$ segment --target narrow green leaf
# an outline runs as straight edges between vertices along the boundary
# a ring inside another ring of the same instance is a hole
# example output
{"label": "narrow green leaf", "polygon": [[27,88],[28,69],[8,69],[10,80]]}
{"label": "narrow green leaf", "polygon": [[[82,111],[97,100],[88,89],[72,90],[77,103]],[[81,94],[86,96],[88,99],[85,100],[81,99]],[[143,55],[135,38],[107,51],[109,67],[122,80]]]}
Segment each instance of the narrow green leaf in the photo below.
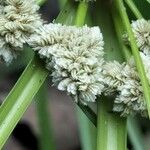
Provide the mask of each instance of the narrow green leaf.
{"label": "narrow green leaf", "polygon": [[96,129],[94,125],[93,127],[93,125],[87,117],[81,110],[81,108],[80,110],[78,106],[77,109],[77,114],[78,124],[79,128],[80,138],[82,149],[83,150],[96,150]]}
{"label": "narrow green leaf", "polygon": [[51,116],[49,112],[49,108],[48,95],[48,90],[46,85],[48,84],[44,84],[41,88],[36,97],[36,105],[38,117],[39,132],[39,149],[42,150],[55,150],[56,148],[54,138],[52,124]]}
{"label": "narrow green leaf", "polygon": [[18,81],[15,86],[7,97],[4,102],[0,108],[0,149],[2,148],[8,137],[20,119],[24,113],[27,108],[30,104],[34,96],[39,89],[41,85],[42,85],[48,74],[48,71],[43,67],[43,63],[37,58],[34,58],[29,64]]}
{"label": "narrow green leaf", "polygon": [[132,1],[134,0],[125,0],[125,1],[134,14],[135,15],[137,19],[139,19],[143,18],[142,14],[141,13],[138,9],[134,2]]}
{"label": "narrow green leaf", "polygon": [[135,118],[131,117],[129,117],[127,122],[127,126],[128,134],[130,140],[133,146],[134,150],[145,150],[146,148],[143,140],[143,136],[141,132],[141,129],[140,128],[137,120],[135,116]]}

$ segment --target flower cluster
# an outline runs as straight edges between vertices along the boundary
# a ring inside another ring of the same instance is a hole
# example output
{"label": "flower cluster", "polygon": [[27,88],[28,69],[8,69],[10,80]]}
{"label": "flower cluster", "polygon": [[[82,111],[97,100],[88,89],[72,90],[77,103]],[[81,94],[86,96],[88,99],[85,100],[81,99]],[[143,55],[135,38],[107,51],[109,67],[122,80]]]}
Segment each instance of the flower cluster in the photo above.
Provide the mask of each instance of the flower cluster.
{"label": "flower cluster", "polygon": [[[95,102],[97,97],[102,93],[107,96],[115,96],[113,110],[120,113],[123,116],[140,113],[142,115],[146,115],[147,111],[144,99],[142,86],[134,63],[133,57],[128,63],[120,63],[116,61],[110,62],[106,62],[104,59],[104,53],[103,49],[104,45],[103,38],[99,27],[89,27],[85,26],[81,27],[71,26],[67,26],[60,24],[56,24],[52,23],[43,25],[43,21],[38,13],[39,7],[34,0],[0,0],[0,59],[8,63],[12,61],[23,48],[23,44],[28,43],[40,56],[46,63],[46,68],[51,72],[50,74],[52,78],[53,85],[57,86],[58,90],[65,91],[70,95],[71,95],[76,102],[81,101],[84,105],[88,102]],[[140,54],[144,64],[147,77],[150,83],[150,21],[142,20],[133,21],[131,25],[140,50]],[[95,0],[82,0],[85,2],[93,1]],[[74,0],[79,1],[81,0]]]}
{"label": "flower cluster", "polygon": [[[147,114],[147,110],[144,98],[142,86],[137,72],[133,59],[127,63],[120,64],[117,62],[112,63],[108,63],[104,66],[104,70],[105,84],[107,85],[105,90],[105,94],[108,95],[108,93],[111,95],[115,93],[117,95],[114,101],[114,106],[113,110],[117,112],[120,112],[122,116],[126,116],[130,114],[135,114],[140,113],[140,114],[145,116]],[[132,21],[132,22],[131,26],[139,48],[141,57],[144,65],[146,74],[150,84],[150,69],[149,71],[150,65],[150,23],[149,19],[148,21],[141,19],[136,21]],[[126,34],[123,36],[127,44],[129,44],[130,39],[128,39],[128,35]],[[114,69],[109,69],[112,68]]]}
{"label": "flower cluster", "polygon": [[76,102],[81,101],[82,103],[91,102],[95,102],[97,95],[100,95],[104,87],[102,83],[102,76],[101,78],[102,70],[102,66],[104,62],[103,57],[104,52],[103,51],[103,46],[104,44],[102,35],[98,27],[94,27],[90,28],[86,26],[80,27],[71,26],[67,26],[59,24],[49,24],[45,25],[38,29],[35,35],[33,35],[29,41],[29,45],[35,50],[39,53],[42,58],[45,58],[47,64],[47,68],[53,71],[51,75],[53,80],[54,85],[56,85],[59,90],[66,91],[73,97]]}
{"label": "flower cluster", "polygon": [[39,7],[34,0],[1,0],[0,3],[0,59],[6,62],[6,63],[10,63],[17,55],[22,49],[23,48],[23,44],[27,42],[27,40],[32,33],[34,33],[35,29],[42,25],[42,21],[39,14],[37,12],[39,9]]}
{"label": "flower cluster", "polygon": [[[95,102],[97,96],[101,95],[101,92],[107,96],[115,96],[114,101],[114,106],[113,111],[117,112],[121,114],[121,116],[126,116],[130,114],[136,114],[147,115],[147,110],[144,99],[142,86],[135,66],[133,58],[128,62],[120,63],[116,61],[110,62],[106,62],[103,57],[104,54],[103,49],[104,44],[102,35],[98,27],[94,27],[90,28],[86,26],[80,27],[71,26],[67,26],[59,24],[54,24],[52,23],[44,25],[37,29],[35,34],[32,35],[28,42],[31,47],[45,60],[47,69],[51,71],[52,80],[54,85],[60,90],[65,91],[74,98],[77,103],[79,101],[85,104],[88,102]],[[143,62],[144,62],[147,75],[150,79],[150,73],[149,69],[150,63],[149,58],[144,52],[140,52]]]}
{"label": "flower cluster", "polygon": [[[105,94],[109,93],[109,95],[112,91],[111,89],[112,87],[115,91],[116,97],[114,101],[114,106],[113,110],[116,112],[122,113],[121,114],[121,116],[126,116],[130,114],[137,114],[146,115],[147,113],[146,107],[144,99],[142,86],[136,69],[133,59],[132,59],[127,63],[118,64],[114,63],[113,68],[109,71],[109,75],[111,78],[111,82],[113,83],[114,81],[114,84],[111,85],[107,80],[107,77],[104,81],[108,84],[107,88],[108,92]],[[118,70],[119,72],[117,72]],[[117,74],[119,73],[119,75]],[[105,68],[104,69],[105,71]]]}
{"label": "flower cluster", "polygon": [[114,101],[114,106],[113,110],[116,112],[122,113],[121,114],[122,116],[126,116],[130,114],[134,114],[139,113],[144,114],[146,111],[146,107],[144,102],[143,97],[142,87],[137,73],[136,68],[132,60],[129,61],[131,62],[125,63],[120,63],[115,61],[113,62],[108,62],[104,65],[103,69],[104,79],[104,83],[105,87],[104,94],[107,95],[112,96],[110,95],[115,95],[116,97]]}
{"label": "flower cluster", "polygon": [[132,29],[134,33],[137,43],[138,46],[140,50],[146,54],[146,55],[150,55],[150,20],[147,20],[149,21],[142,19],[140,19],[136,21],[133,21],[131,25],[132,27]]}

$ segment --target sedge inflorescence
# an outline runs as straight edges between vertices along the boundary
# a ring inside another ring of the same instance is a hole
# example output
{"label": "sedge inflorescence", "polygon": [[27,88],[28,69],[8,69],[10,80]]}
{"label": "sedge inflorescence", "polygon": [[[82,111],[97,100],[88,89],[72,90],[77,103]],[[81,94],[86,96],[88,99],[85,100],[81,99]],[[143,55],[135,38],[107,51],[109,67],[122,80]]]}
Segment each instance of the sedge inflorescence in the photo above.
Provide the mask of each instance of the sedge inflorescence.
{"label": "sedge inflorescence", "polygon": [[140,50],[141,51],[146,55],[150,55],[150,20],[140,19],[136,21],[132,21],[132,24],[131,24],[133,32],[135,36],[137,43],[138,46]]}
{"label": "sedge inflorescence", "polygon": [[[51,75],[53,84],[61,91],[65,91],[74,98],[75,102],[81,101],[84,105],[88,102],[96,102],[96,97],[101,95],[102,93],[107,96],[114,96],[114,104],[113,111],[117,112],[121,114],[121,116],[125,116],[133,114],[140,114],[143,116],[147,116],[147,110],[146,105],[144,99],[143,90],[139,76],[134,63],[134,59],[132,57],[128,62],[120,63],[116,61],[108,62],[104,61],[104,54],[103,47],[104,45],[102,33],[98,27],[93,27],[91,28],[86,26],[80,27],[71,26],[67,26],[60,24],[52,23],[45,25],[36,30],[36,33],[32,35],[28,43],[36,51],[37,51],[41,58],[45,60],[47,69],[51,71]],[[149,69],[150,63],[150,59],[147,50],[148,46],[141,46],[145,49],[143,49],[139,45],[140,53],[141,57],[144,63],[146,72],[149,79],[150,77],[150,73]],[[144,38],[148,33],[144,32]],[[138,28],[139,29],[138,34],[142,30]],[[135,23],[134,21],[134,26],[136,26]],[[145,30],[148,32],[150,30]],[[136,31],[138,30],[134,28]]]}
{"label": "sedge inflorescence", "polygon": [[141,114],[142,116],[146,116],[147,112],[146,105],[144,99],[142,86],[136,69],[133,58],[131,58],[129,62],[125,63],[119,63],[115,61],[113,62],[109,62],[104,65],[104,76],[105,90],[104,94],[108,96],[113,95],[115,94],[113,111],[118,112],[123,116],[138,114]]}
{"label": "sedge inflorescence", "polygon": [[[50,72],[53,84],[61,91],[65,91],[72,96],[75,102],[81,102],[86,105],[89,102],[95,102],[97,97],[103,94],[107,96],[113,96],[114,100],[113,101],[114,104],[113,111],[120,113],[122,117],[125,116],[138,113],[145,116],[148,113],[144,99],[143,90],[139,76],[132,57],[128,62],[120,63],[116,61],[107,62],[104,58],[104,43],[102,34],[99,27],[87,27],[89,26],[78,27],[52,23],[48,24],[44,24],[40,16],[37,12],[39,8],[34,0],[0,0],[0,59],[9,64],[23,48],[23,44],[27,43],[35,50],[46,63],[46,67]],[[141,57],[144,65],[147,77],[150,83],[150,22],[143,19],[133,21],[131,25],[139,48]],[[92,0],[84,0],[84,2],[94,1]],[[130,41],[126,35],[127,41]]]}
{"label": "sedge inflorescence", "polygon": [[95,102],[96,96],[101,94],[103,87],[101,75],[102,73],[102,66],[104,62],[103,55],[104,55],[103,48],[104,43],[102,35],[98,27],[94,27],[90,28],[86,26],[80,27],[71,26],[67,26],[59,24],[49,24],[45,25],[37,30],[36,34],[32,36],[28,44],[41,55],[40,56],[46,60],[47,68],[52,71],[52,78],[53,84],[57,86],[59,90],[66,91],[73,97],[76,102],[80,101],[84,103],[89,102]]}
{"label": "sedge inflorescence", "polygon": [[17,55],[23,48],[23,43],[24,45],[27,41],[27,40],[32,33],[34,33],[35,29],[42,25],[42,21],[39,14],[37,12],[39,9],[39,7],[34,0],[1,0],[0,3],[0,57],[1,61],[3,61],[7,63],[10,63]]}

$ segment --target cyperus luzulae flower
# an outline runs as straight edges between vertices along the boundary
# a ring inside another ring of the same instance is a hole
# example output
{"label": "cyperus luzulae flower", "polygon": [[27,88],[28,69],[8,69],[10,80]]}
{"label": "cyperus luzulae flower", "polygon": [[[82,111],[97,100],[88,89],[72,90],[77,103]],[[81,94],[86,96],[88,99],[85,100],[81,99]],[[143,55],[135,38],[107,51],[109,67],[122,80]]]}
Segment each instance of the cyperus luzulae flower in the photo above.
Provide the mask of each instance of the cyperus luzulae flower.
{"label": "cyperus luzulae flower", "polygon": [[89,102],[95,102],[97,95],[101,94],[103,87],[101,75],[102,70],[102,66],[104,62],[103,57],[104,52],[103,51],[103,46],[104,44],[102,35],[98,27],[94,27],[90,28],[86,26],[80,27],[71,26],[67,26],[59,24],[49,24],[43,26],[37,30],[36,34],[31,37],[29,44],[34,50],[38,51],[39,55],[44,58],[47,64],[47,68],[53,71],[51,75],[53,80],[54,85],[56,85],[59,90],[66,91],[73,97],[76,102],[80,101],[84,103]]}
{"label": "cyperus luzulae flower", "polygon": [[106,93],[106,95],[108,95],[107,93],[116,93],[114,94],[116,97],[114,101],[114,106],[113,111],[117,112],[121,114],[121,116],[126,116],[131,115],[140,114],[145,116],[147,114],[147,110],[146,105],[144,99],[143,90],[137,71],[134,63],[133,58],[127,63],[123,63],[121,64],[114,62],[114,64],[110,64],[111,68],[107,69],[106,68],[107,72],[105,72],[105,78],[104,83],[106,84],[107,82]]}
{"label": "cyperus luzulae flower", "polygon": [[34,0],[1,0],[0,12],[0,39],[2,42],[0,45],[0,56],[1,60],[5,61],[6,63],[10,63],[17,55],[23,48],[23,44],[27,42],[27,40],[32,33],[34,33],[35,29],[42,25],[42,21],[39,14],[37,12],[39,9],[39,7]]}
{"label": "cyperus luzulae flower", "polygon": [[146,55],[150,55],[150,20],[140,19],[139,20],[133,21],[132,22],[131,27],[132,25],[132,29],[134,33],[137,43],[138,46],[140,50],[144,52]]}

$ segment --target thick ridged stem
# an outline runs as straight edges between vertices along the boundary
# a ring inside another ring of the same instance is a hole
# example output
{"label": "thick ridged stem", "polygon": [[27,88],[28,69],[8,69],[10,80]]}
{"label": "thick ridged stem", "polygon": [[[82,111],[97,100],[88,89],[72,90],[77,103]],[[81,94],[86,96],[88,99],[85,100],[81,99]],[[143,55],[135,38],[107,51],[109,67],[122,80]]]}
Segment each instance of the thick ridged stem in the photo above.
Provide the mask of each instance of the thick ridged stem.
{"label": "thick ridged stem", "polygon": [[127,148],[127,137],[126,122],[126,118],[122,118],[117,114],[115,114],[111,112],[112,108],[112,105],[109,100],[103,98],[103,100],[99,100],[98,103],[98,110],[97,115],[98,113],[97,128],[97,150],[126,150]]}
{"label": "thick ridged stem", "polygon": [[42,150],[54,150],[56,149],[54,137],[53,132],[52,121],[51,116],[49,112],[49,104],[47,84],[45,82],[41,88],[36,97],[36,104],[38,119],[39,135],[39,149]]}

